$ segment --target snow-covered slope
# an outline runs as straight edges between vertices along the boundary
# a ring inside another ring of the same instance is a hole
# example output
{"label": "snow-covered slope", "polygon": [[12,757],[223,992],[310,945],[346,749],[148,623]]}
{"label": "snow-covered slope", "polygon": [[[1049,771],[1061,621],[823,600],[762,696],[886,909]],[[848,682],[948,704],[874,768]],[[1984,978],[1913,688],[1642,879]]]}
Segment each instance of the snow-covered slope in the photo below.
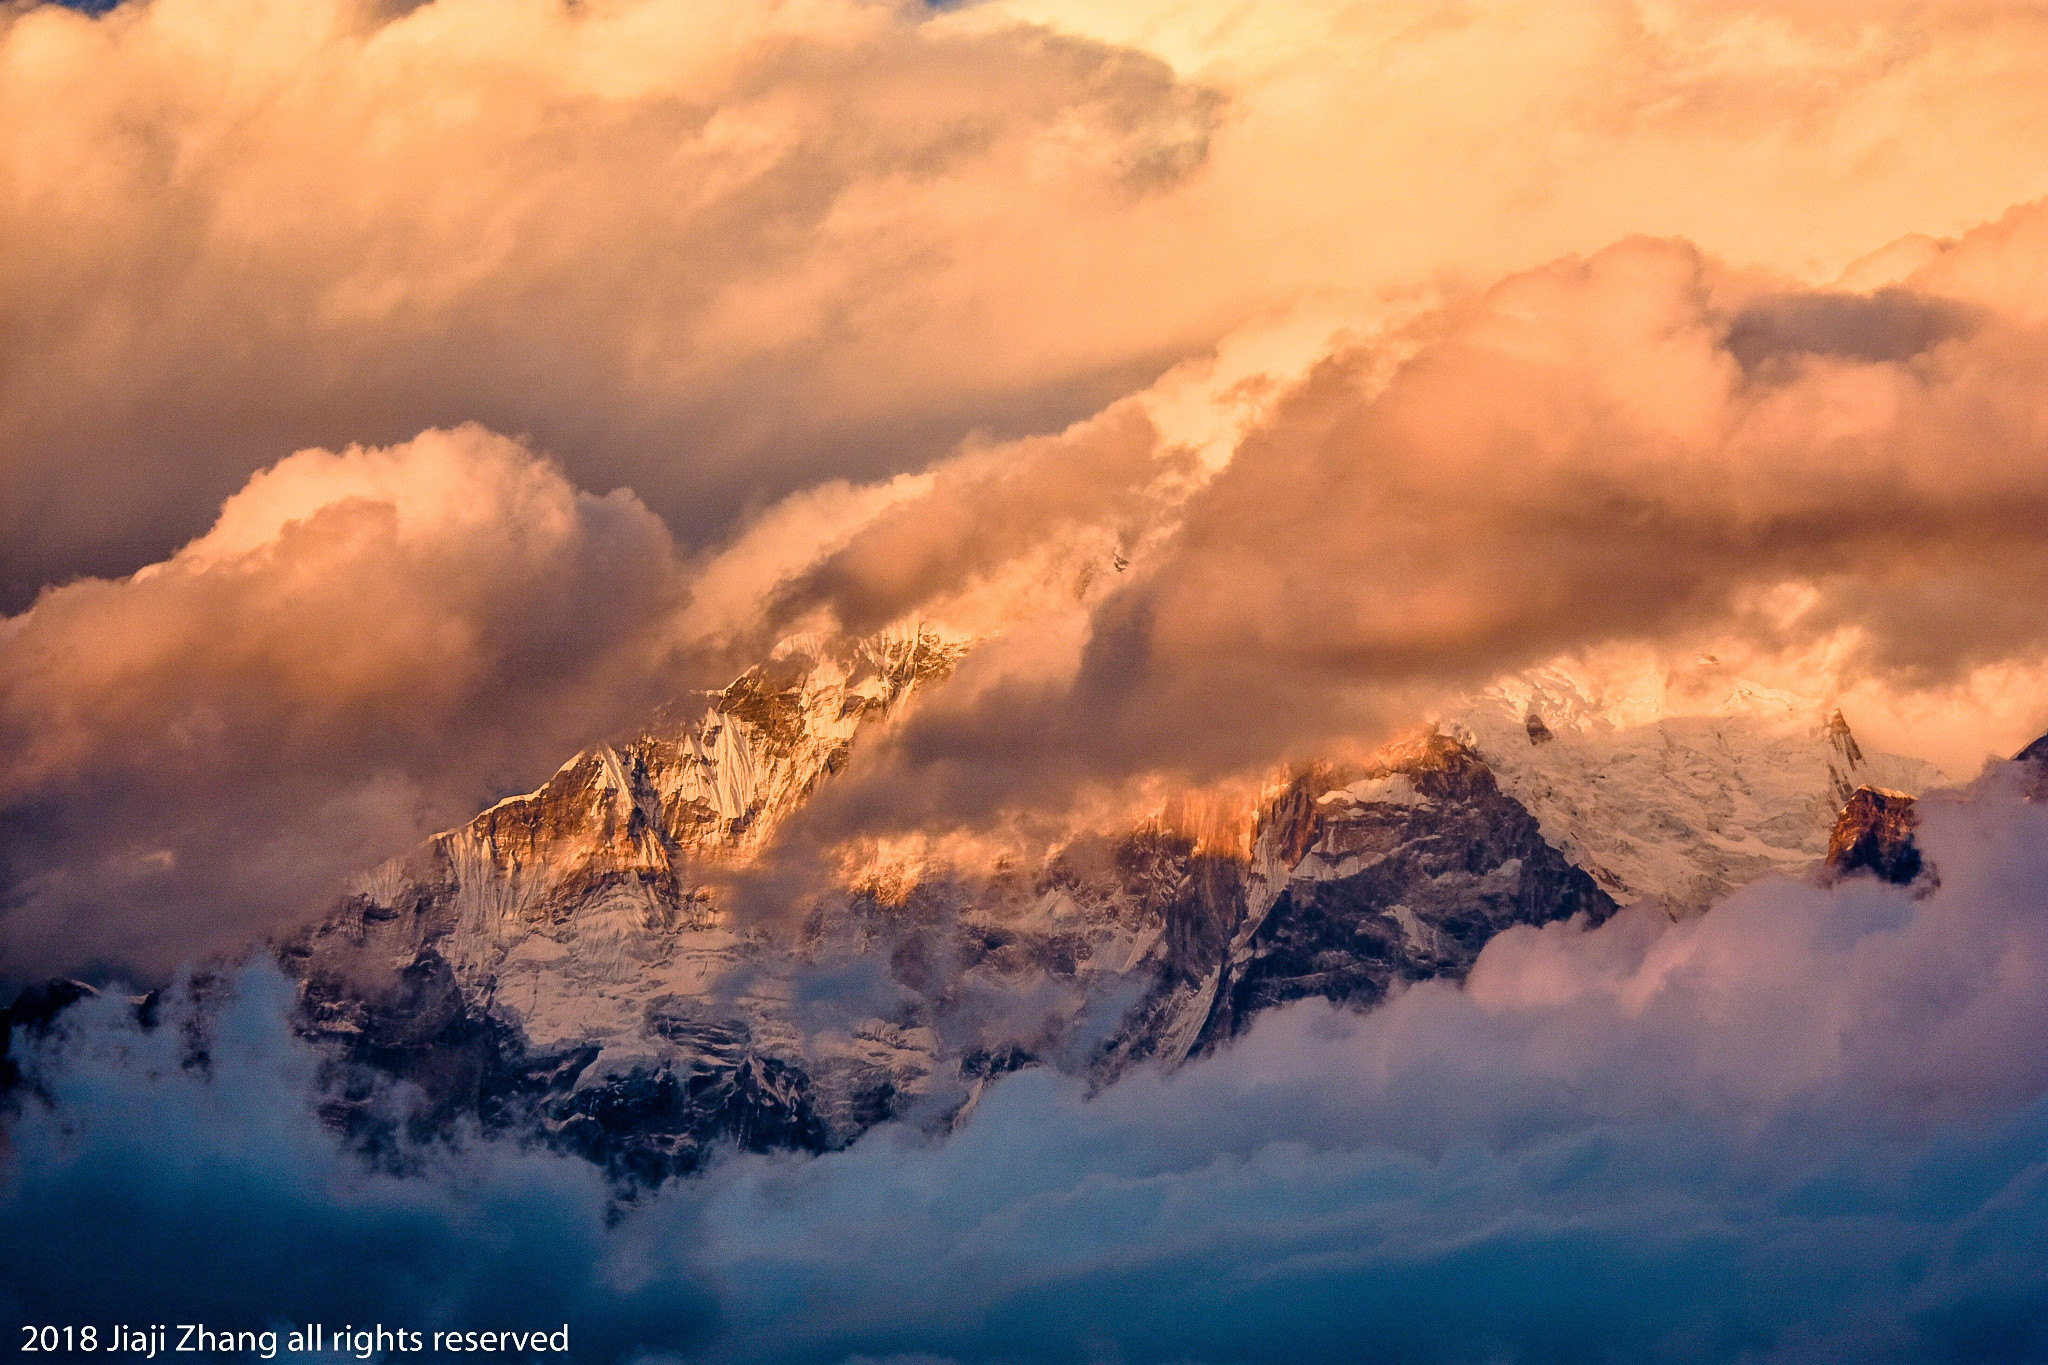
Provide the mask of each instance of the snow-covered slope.
{"label": "snow-covered slope", "polygon": [[964,646],[911,632],[860,642],[797,641],[717,695],[696,721],[575,757],[536,792],[507,800],[359,881],[328,921],[282,951],[306,986],[306,1028],[367,1069],[415,1080],[444,1114],[531,1125],[625,1174],[650,1180],[694,1168],[711,1145],[829,1148],[890,1115],[949,1122],[1003,1071],[1042,1062],[1110,1081],[1134,1064],[1171,1064],[1228,1040],[1263,1009],[1309,995],[1368,1006],[1405,981],[1464,975],[1489,937],[1509,925],[1608,915],[1617,903],[1651,896],[1682,912],[1762,873],[1800,871],[1823,855],[1836,809],[1859,784],[1916,791],[1936,775],[1922,765],[1863,754],[1843,723],[1794,698],[1737,686],[1703,715],[1660,715],[1669,698],[1600,688],[1560,669],[1500,685],[1359,771],[1317,768],[1274,786],[1250,809],[1077,835],[1044,860],[987,873],[928,866],[836,887],[799,919],[743,928],[712,889],[721,872],[754,856],[817,785],[846,763],[862,733],[947,674]]}
{"label": "snow-covered slope", "polygon": [[[636,1073],[778,1076],[792,1129],[825,1140],[872,1123],[863,1095],[918,1087],[933,1041],[878,1018],[839,1032],[804,1028],[795,983],[804,964],[794,945],[739,931],[712,903],[704,878],[758,850],[819,782],[844,763],[857,733],[951,670],[959,645],[915,633],[834,646],[800,641],[716,696],[694,725],[577,755],[534,792],[505,800],[415,852],[359,878],[332,918],[284,949],[284,960],[306,980],[310,1030],[367,1053],[438,1045],[421,1020],[490,1021],[480,1066],[572,1068],[579,1090]],[[817,1079],[835,1081],[820,1098]]]}
{"label": "snow-covered slope", "polygon": [[1858,786],[1873,785],[1916,794],[1945,780],[1937,768],[1918,760],[1863,751],[1839,712],[1810,699],[1733,680],[1714,695],[1687,698],[1688,714],[1674,714],[1663,677],[1629,679],[1633,686],[1604,689],[1584,675],[1552,668],[1500,684],[1455,713],[1445,725],[1481,753],[1505,790],[1535,815],[1545,836],[1622,904],[1654,898],[1675,914],[1695,913],[1737,888],[1767,875],[1797,875],[1824,856],[1836,814]]}

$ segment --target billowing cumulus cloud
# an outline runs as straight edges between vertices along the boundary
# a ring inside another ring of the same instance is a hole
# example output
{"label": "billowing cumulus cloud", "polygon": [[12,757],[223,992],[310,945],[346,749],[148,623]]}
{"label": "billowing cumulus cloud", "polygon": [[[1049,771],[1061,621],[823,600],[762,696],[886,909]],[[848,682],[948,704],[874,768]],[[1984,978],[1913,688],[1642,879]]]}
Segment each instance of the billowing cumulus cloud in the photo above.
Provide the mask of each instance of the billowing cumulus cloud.
{"label": "billowing cumulus cloud", "polygon": [[[1688,243],[1635,239],[1511,277],[1371,343],[1336,346],[1265,409],[1212,478],[1176,477],[1165,446],[1130,467],[1164,508],[1148,525],[1167,527],[1090,607],[1085,629],[1063,624],[1065,668],[974,685],[930,702],[861,785],[829,794],[813,819],[926,825],[953,810],[973,818],[1079,784],[1168,770],[1199,779],[1411,722],[1437,697],[1590,645],[1727,639],[1760,656],[1806,651],[1814,660],[1802,689],[1824,695],[1876,680],[1900,694],[1943,692],[1988,667],[2038,667],[2048,648],[2038,604],[2048,595],[2048,382],[2039,298],[2048,210],[2036,204],[1951,244],[1897,285],[1869,293],[1786,289],[1783,279],[1718,263]],[[878,532],[810,576],[850,621],[887,585],[959,585],[960,554],[932,537]],[[959,514],[945,478],[891,512],[892,523],[949,525]],[[1080,428],[1032,458],[1095,473],[1116,470]],[[1072,477],[1045,480],[1044,535],[1071,516]],[[1031,514],[1032,493],[1020,487],[990,524],[1011,527]],[[2030,711],[2003,744],[2023,743],[2048,718]],[[978,546],[1001,554],[1010,530]]]}
{"label": "billowing cumulus cloud", "polygon": [[383,6],[331,0],[285,14],[245,0],[150,0],[93,20],[50,6],[3,18],[6,326],[16,340],[0,394],[10,596],[79,571],[130,571],[201,529],[213,506],[281,449],[406,439],[425,427],[475,420],[566,453],[581,484],[633,484],[686,536],[713,537],[764,488],[780,494],[839,471],[869,476],[922,462],[972,428],[1077,417],[1198,333],[1188,317],[1078,318],[1044,283],[1083,293],[1112,263],[1059,271],[1068,243],[1172,185],[1200,162],[1218,100],[1145,55],[1033,29],[962,33],[912,4],[438,3],[393,16]]}
{"label": "billowing cumulus cloud", "polygon": [[1718,4],[1713,1],[1242,6],[1226,0],[1028,1],[940,7],[864,0],[369,3],[327,0],[283,14],[257,0],[133,0],[95,21],[54,6],[10,8],[0,23],[2,314],[12,344],[0,388],[4,609],[17,611],[44,582],[132,571],[195,535],[248,474],[296,447],[395,442],[464,420],[535,437],[585,487],[633,486],[689,545],[715,542],[749,506],[836,476],[866,482],[920,466],[968,434],[1056,431],[1262,311],[1332,294],[1372,312],[1648,231],[1820,284],[1864,251],[1909,233],[1946,237],[2048,191],[2035,140],[2048,108],[2043,14],[2031,3]]}
{"label": "billowing cumulus cloud", "polygon": [[808,606],[830,604],[835,625],[858,634],[869,633],[927,605],[944,600],[1019,558],[1090,529],[1108,532],[1110,545],[1136,540],[1167,511],[1173,475],[1193,472],[1190,453],[1163,447],[1160,434],[1138,404],[1123,403],[1054,437],[1027,439],[989,450],[968,451],[944,463],[921,494],[889,509],[783,589],[774,615],[797,620]]}
{"label": "billowing cumulus cloud", "polygon": [[938,832],[1065,815],[1108,792],[1216,780],[1380,737],[1501,672],[1606,644],[1742,649],[1800,690],[1923,715],[1998,677],[2001,708],[1949,746],[1967,772],[1988,743],[2009,751],[2043,729],[2048,483],[2038,271],[2048,213],[2035,205],[1925,254],[1898,282],[1874,291],[1810,290],[1714,260],[1689,243],[1635,239],[1544,266],[1384,329],[1325,327],[1253,363],[1220,351],[1054,435],[972,443],[922,472],[871,485],[832,480],[763,509],[716,549],[686,557],[632,494],[583,494],[519,445],[470,427],[381,451],[295,455],[229,500],[212,531],[130,581],[85,581],[47,593],[7,636],[12,879],[33,888],[11,922],[68,936],[72,965],[173,924],[266,925],[325,898],[337,878],[515,788],[689,687],[721,684],[793,629],[928,619],[992,637],[792,824],[765,897],[788,904],[847,835]]}
{"label": "billowing cumulus cloud", "polygon": [[[1942,878],[1930,895],[1853,878],[1829,889],[1768,881],[1681,925],[1627,911],[1596,930],[1565,924],[1510,930],[1487,947],[1466,987],[1426,982],[1364,1016],[1308,1001],[1268,1015],[1234,1046],[1168,1075],[1140,1072],[1089,1098],[1077,1083],[1037,1070],[1004,1079],[950,1138],[885,1126],[845,1152],[814,1158],[737,1157],[606,1218],[603,1194],[577,1167],[481,1141],[421,1154],[412,1176],[375,1175],[341,1153],[306,1115],[309,1064],[285,1038],[283,982],[258,976],[212,1031],[210,1072],[181,1067],[178,1028],[142,1035],[111,1000],[40,1065],[55,1107],[24,1110],[0,1217],[12,1245],[45,1245],[48,1228],[92,1226],[126,1250],[118,1291],[87,1275],[75,1252],[9,1259],[0,1292],[24,1321],[98,1313],[255,1325],[316,1315],[437,1326],[568,1318],[586,1357],[814,1361],[913,1356],[959,1360],[1287,1360],[1352,1357],[1362,1341],[1390,1360],[1901,1361],[2035,1358],[2048,1342],[2048,1286],[2039,1238],[2048,1216],[2048,1069],[2035,1042],[2048,994],[2048,927],[2037,892],[2048,872],[2048,809],[2016,800],[2000,774],[1971,799],[1929,801],[1920,835]],[[238,1273],[272,1243],[293,1246],[291,1263]],[[146,1142],[129,1117],[142,1108],[159,1124]]]}
{"label": "billowing cumulus cloud", "polygon": [[341,875],[395,853],[507,791],[531,785],[579,747],[629,721],[678,686],[671,621],[683,603],[682,568],[665,525],[628,493],[591,496],[520,444],[466,426],[384,449],[304,450],[263,471],[224,505],[212,529],[167,560],[121,581],[86,579],[46,591],[31,609],[0,624],[0,794],[9,900],[0,922],[5,957],[15,970],[74,970],[95,960],[159,971],[279,925],[330,898]]}
{"label": "billowing cumulus cloud", "polygon": [[[1474,684],[1563,655],[1721,652],[1787,686],[1882,710],[1902,747],[2012,748],[2048,722],[2048,13],[2030,0],[1390,0],[1386,3],[1093,0],[431,0],[129,0],[96,19],[51,4],[0,7],[0,16],[0,933],[0,973],[168,974],[327,905],[339,881],[759,658],[787,633],[921,622],[980,642],[797,815],[755,883],[785,912],[850,836],[963,848],[1028,827],[1057,839],[1095,813],[1379,739]],[[85,1003],[33,1060],[0,1156],[3,1309],[23,1321],[375,1322],[419,1328],[570,1325],[586,1359],[1279,1360],[1788,1360],[2036,1359],[2048,1350],[2048,1066],[2037,1043],[2048,1000],[2048,815],[1994,770],[1973,793],[1921,804],[1938,888],[1764,882],[1679,925],[1647,913],[1500,934],[1463,985],[1418,984],[1368,1015],[1300,1002],[1174,1074],[1140,1070],[1098,1094],[1048,1069],[1005,1078],[949,1137],[893,1123],[828,1156],[739,1157],[621,1205],[587,1166],[474,1133],[365,1160],[316,1119],[322,1067],[289,1033],[290,988],[264,967],[146,1031],[116,992]],[[858,967],[804,976],[796,1008],[826,1017],[877,987]]]}

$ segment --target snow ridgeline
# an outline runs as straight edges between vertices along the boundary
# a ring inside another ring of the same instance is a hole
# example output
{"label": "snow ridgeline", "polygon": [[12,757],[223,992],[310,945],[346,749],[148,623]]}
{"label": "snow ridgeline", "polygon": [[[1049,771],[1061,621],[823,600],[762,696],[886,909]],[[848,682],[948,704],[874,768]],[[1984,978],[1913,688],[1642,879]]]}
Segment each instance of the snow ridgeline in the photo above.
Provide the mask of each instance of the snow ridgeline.
{"label": "snow ridgeline", "polygon": [[808,915],[784,925],[741,925],[712,889],[720,874],[757,856],[792,812],[848,761],[860,736],[948,674],[967,644],[915,631],[850,643],[799,639],[715,697],[692,724],[576,756],[535,792],[506,800],[358,881],[330,919],[281,950],[305,988],[305,1027],[357,1067],[356,1099],[335,1111],[344,1124],[375,1124],[369,1076],[393,1074],[419,1083],[437,1116],[530,1127],[638,1182],[691,1171],[721,1144],[824,1150],[889,1117],[942,1125],[958,1120],[993,1078],[1025,1064],[1051,1064],[1109,1082],[1133,1064],[1175,1064],[1240,1032],[1261,1009],[1312,995],[1369,1006],[1404,981],[1463,976],[1493,933],[1651,899],[1682,915],[1761,875],[1806,872],[1825,854],[1836,811],[1863,784],[1915,792],[1940,778],[1927,764],[1862,752],[1842,719],[1790,695],[1737,685],[1705,715],[1659,715],[1668,698],[1633,690],[1605,699],[1588,679],[1554,668],[1491,689],[1357,773],[1317,768],[1269,791],[1253,811],[1206,815],[1228,838],[1171,819],[1076,836],[1042,861],[975,875],[917,866],[890,882],[842,877]]}

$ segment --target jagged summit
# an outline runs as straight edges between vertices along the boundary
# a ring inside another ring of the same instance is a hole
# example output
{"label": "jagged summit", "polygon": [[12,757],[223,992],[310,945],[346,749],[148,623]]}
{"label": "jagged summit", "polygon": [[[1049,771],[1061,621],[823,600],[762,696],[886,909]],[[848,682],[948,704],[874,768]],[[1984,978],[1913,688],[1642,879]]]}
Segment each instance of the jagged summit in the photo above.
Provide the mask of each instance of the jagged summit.
{"label": "jagged summit", "polygon": [[[1839,710],[1820,701],[1715,673],[1718,661],[1704,660],[1707,683],[1641,665],[1603,681],[1558,665],[1497,684],[1443,718],[1442,724],[1483,755],[1503,789],[1535,814],[1545,837],[1621,903],[1654,900],[1676,915],[1696,913],[1741,886],[1767,875],[1798,875],[1824,855],[1837,812],[1860,785],[1920,792],[1945,780],[1932,764],[1864,750]],[[1682,703],[1701,708],[1693,714],[1671,714]]]}
{"label": "jagged summit", "polygon": [[1326,771],[1306,776],[1267,807],[1249,873],[1245,913],[1214,976],[1210,1006],[1197,1042],[1212,1043],[1240,1031],[1261,1009],[1308,996],[1363,1003],[1377,1003],[1396,983],[1435,977],[1463,978],[1487,940],[1511,924],[1539,924],[1580,915],[1597,923],[1615,910],[1614,900],[1545,840],[1529,810],[1503,793],[1480,754],[1454,737],[1435,731],[1384,752],[1381,761],[1342,786]]}
{"label": "jagged summit", "polygon": [[2026,793],[2027,799],[2038,802],[2048,802],[2048,734],[2044,734],[2014,755],[2014,762],[2033,765],[2036,771]]}
{"label": "jagged summit", "polygon": [[[746,1093],[781,1094],[791,1117],[781,1127],[750,1117],[748,1132],[830,1131],[830,1119],[795,1101],[774,1054],[781,1022],[768,1002],[730,1001],[745,1027],[687,1024],[703,1010],[662,1005],[724,991],[753,946],[716,905],[705,883],[717,870],[752,857],[822,781],[843,765],[859,732],[899,708],[918,687],[943,678],[961,653],[959,644],[919,631],[834,646],[799,640],[711,697],[694,723],[578,754],[534,792],[499,802],[469,822],[357,879],[331,918],[282,948],[283,962],[304,980],[307,1029],[399,1074],[411,1074],[451,1047],[472,1051],[468,1072],[504,1072],[494,1084],[517,1088],[533,1068],[573,1081],[589,1068],[629,1075],[692,1049],[729,1061],[721,1075]],[[886,1036],[850,1049],[866,1061],[889,1060],[892,1044]]]}
{"label": "jagged summit", "polygon": [[1866,872],[1892,884],[1909,885],[1924,875],[1932,876],[1932,869],[1925,864],[1913,834],[1919,823],[1915,798],[1903,792],[1867,786],[1857,789],[1845,804],[1830,836],[1824,866],[1836,877]]}
{"label": "jagged summit", "polygon": [[842,766],[862,725],[887,713],[918,685],[945,678],[965,650],[965,644],[920,631],[835,644],[804,636],[783,643],[767,663],[751,668],[719,693],[703,695],[698,717],[651,732],[623,746],[579,752],[538,790],[500,802],[471,821],[468,828],[484,839],[501,830],[512,848],[521,838],[560,841],[581,831],[611,838],[652,838],[665,849],[703,859],[726,860],[755,851],[770,837],[779,818],[800,803],[821,778]]}
{"label": "jagged summit", "polygon": [[1406,982],[1464,976],[1490,937],[1514,924],[1603,919],[1620,903],[1649,896],[1684,911],[1762,872],[1801,870],[1823,854],[1839,803],[1860,784],[1904,785],[1932,770],[1863,751],[1840,718],[1751,690],[1725,716],[1664,717],[1642,698],[1602,699],[1561,671],[1493,693],[1354,769],[1315,765],[1251,799],[1192,792],[1125,828],[1078,830],[1046,855],[972,870],[921,861],[891,879],[826,868],[826,888],[802,914],[771,925],[735,922],[713,884],[764,849],[782,823],[920,688],[942,682],[966,645],[912,630],[857,643],[801,637],[655,733],[577,755],[536,791],[506,800],[355,882],[331,918],[280,952],[304,986],[304,1027],[358,1070],[414,1079],[444,1114],[527,1126],[635,1181],[691,1171],[717,1146],[832,1148],[888,1117],[945,1125],[971,1109],[984,1086],[1021,1065],[1055,1065],[1107,1084],[1137,1064],[1171,1065],[1229,1041],[1266,1009],[1311,995],[1366,1009]]}

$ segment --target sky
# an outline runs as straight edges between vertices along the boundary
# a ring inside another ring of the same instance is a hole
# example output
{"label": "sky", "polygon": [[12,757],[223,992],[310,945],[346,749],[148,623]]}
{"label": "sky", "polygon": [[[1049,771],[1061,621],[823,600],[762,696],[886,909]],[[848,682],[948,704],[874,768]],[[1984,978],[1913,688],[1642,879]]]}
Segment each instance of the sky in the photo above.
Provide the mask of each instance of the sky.
{"label": "sky", "polygon": [[[1997,760],[2048,730],[2048,12],[2041,0],[428,0],[140,0],[76,7],[3,0],[0,36],[0,990],[54,972],[165,990],[166,1027],[144,1032],[112,988],[30,1060],[42,1089],[0,1132],[0,1243],[0,1314],[24,1321],[350,1322],[475,1328],[574,1325],[578,1360],[860,1362],[1534,1361],[1955,1362],[2048,1360],[2047,812]],[[622,1207],[591,1166],[475,1132],[367,1164],[318,1121],[322,1066],[290,1030],[291,986],[259,962],[222,987],[190,972],[329,906],[338,884],[812,631],[863,633],[908,622],[980,643],[790,827],[792,858],[852,837],[954,836],[1065,822],[1375,744],[1499,676],[1562,659],[1696,659],[1843,710],[1865,745],[1935,761],[1962,785],[1921,804],[1934,885],[1761,883],[1680,924],[1646,912],[1502,933],[1463,985],[1419,984],[1368,1015],[1300,1001],[1172,1075],[1142,1070],[1101,1093],[1042,1069],[1007,1078],[947,1140],[895,1122],[828,1156],[737,1156]]]}
{"label": "sky", "polygon": [[434,0],[132,0],[99,15],[17,2],[0,13],[0,322],[9,338],[0,392],[0,961],[8,972],[169,971],[185,957],[280,928],[323,904],[334,881],[539,780],[581,746],[634,732],[662,702],[727,681],[791,633],[921,621],[985,640],[958,682],[817,817],[817,835],[987,827],[1255,773],[1386,735],[1499,674],[1614,646],[1738,660],[1749,675],[1844,708],[1864,740],[1969,775],[2048,729],[2044,325],[2048,325],[2048,9],[2039,4],[1677,0],[908,4],[877,0]]}

